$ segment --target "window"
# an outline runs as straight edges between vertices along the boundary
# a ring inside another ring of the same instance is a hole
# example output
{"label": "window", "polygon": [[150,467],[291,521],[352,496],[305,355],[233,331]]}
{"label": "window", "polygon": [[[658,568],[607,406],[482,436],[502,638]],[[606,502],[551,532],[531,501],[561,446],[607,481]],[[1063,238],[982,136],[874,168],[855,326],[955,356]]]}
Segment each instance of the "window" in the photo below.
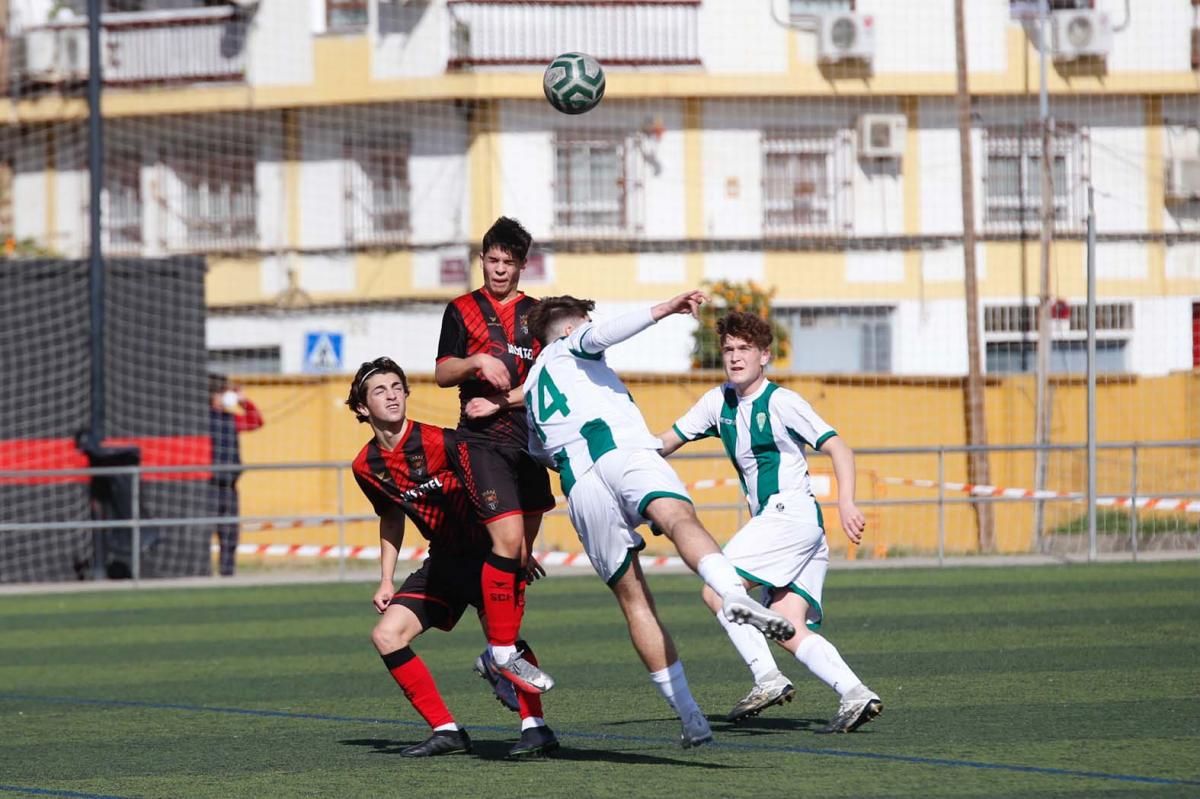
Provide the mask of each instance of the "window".
{"label": "window", "polygon": [[789,0],[789,12],[792,19],[820,14],[838,12],[851,12],[855,10],[855,0]]}
{"label": "window", "polygon": [[400,135],[381,141],[351,141],[346,146],[346,227],[348,241],[352,244],[382,244],[406,241],[410,227],[409,144],[406,136]]}
{"label": "window", "polygon": [[183,248],[195,250],[217,250],[253,247],[257,245],[255,178],[255,161],[249,154],[215,152],[204,157],[190,157],[186,159],[173,159],[179,194],[172,206],[183,225]]}
{"label": "window", "polygon": [[592,133],[580,136],[560,134],[556,137],[555,194],[555,229],[559,234],[606,234],[627,232],[631,229],[629,209],[631,183],[628,162],[630,149],[627,137],[616,133]]}
{"label": "window", "polygon": [[[1024,19],[1036,19],[1040,13],[1042,0],[1009,0],[1011,16]],[[1048,0],[1049,11],[1087,9],[1094,8],[1094,0]]]}
{"label": "window", "polygon": [[[986,355],[986,369],[989,374],[1022,373],[1035,371],[1037,356],[1037,303],[1024,305],[992,306],[984,308],[984,331]],[[1097,348],[1097,371],[1103,373],[1119,373],[1128,371],[1127,348],[1134,326],[1132,305],[1128,303],[1101,303],[1096,309]],[[1086,304],[1070,305],[1068,319],[1053,321],[1050,361],[1050,370],[1055,373],[1081,373],[1086,371],[1086,337],[1087,333]]]}
{"label": "window", "polygon": [[104,244],[107,252],[123,254],[138,254],[143,244],[142,219],[141,174],[140,158],[133,154],[114,154],[107,159],[104,170],[103,222],[107,235]]}
{"label": "window", "polygon": [[791,341],[791,369],[795,372],[818,373],[890,373],[892,369],[892,308],[883,306],[828,308],[778,308],[774,314],[788,329]]}
{"label": "window", "polygon": [[769,234],[828,233],[840,230],[846,214],[840,211],[840,189],[850,184],[841,178],[844,171],[837,137],[831,130],[793,133],[767,133],[763,140],[764,161],[763,165],[764,231]]}
{"label": "window", "polygon": [[367,0],[326,0],[326,19],[327,29],[331,32],[356,32],[364,30],[368,23],[368,8]]}
{"label": "window", "polygon": [[[1020,129],[990,129],[986,134],[985,198],[984,223],[988,232],[1035,232],[1041,228],[1041,171],[1042,147],[1041,134],[1035,128]],[[1056,230],[1063,231],[1079,230],[1083,223],[1082,215],[1084,203],[1079,195],[1086,183],[1084,149],[1081,135],[1068,131],[1056,133],[1051,144],[1053,197]]]}
{"label": "window", "polygon": [[282,372],[281,359],[281,348],[277,346],[259,346],[253,347],[219,348],[207,350],[208,373],[233,374],[273,374]]}

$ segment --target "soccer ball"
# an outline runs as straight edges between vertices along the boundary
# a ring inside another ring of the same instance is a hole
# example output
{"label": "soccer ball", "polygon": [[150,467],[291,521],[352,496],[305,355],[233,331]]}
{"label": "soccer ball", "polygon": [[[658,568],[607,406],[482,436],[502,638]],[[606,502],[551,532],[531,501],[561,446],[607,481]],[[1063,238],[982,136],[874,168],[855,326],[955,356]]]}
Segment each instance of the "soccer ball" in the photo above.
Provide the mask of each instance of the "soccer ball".
{"label": "soccer ball", "polygon": [[563,113],[573,115],[585,113],[595,107],[604,96],[606,81],[604,71],[597,60],[586,54],[570,52],[558,56],[546,68],[543,80],[544,92],[547,99],[554,108]]}

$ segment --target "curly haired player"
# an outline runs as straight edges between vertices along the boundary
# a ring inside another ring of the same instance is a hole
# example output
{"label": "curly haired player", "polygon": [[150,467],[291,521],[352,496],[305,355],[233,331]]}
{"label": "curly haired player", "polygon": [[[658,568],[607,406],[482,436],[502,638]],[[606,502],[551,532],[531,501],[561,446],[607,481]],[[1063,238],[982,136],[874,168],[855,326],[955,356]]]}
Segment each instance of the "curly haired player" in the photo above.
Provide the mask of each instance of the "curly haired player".
{"label": "curly haired player", "polygon": [[[706,437],[719,437],[739,477],[754,516],[724,547],[724,553],[747,584],[762,587],[767,605],[793,622],[797,633],[780,643],[841,697],[837,714],[821,732],[850,732],[882,713],[882,701],[847,665],[834,645],[818,633],[823,615],[821,596],[829,558],[822,513],[810,489],[804,445],[830,454],[838,486],[838,506],[841,525],[850,542],[860,543],[867,522],[855,503],[855,472],[853,451],[801,396],[767,379],[764,371],[770,357],[771,329],[767,322],[752,313],[730,312],[716,325],[727,382],[708,391],[671,429],[660,435],[664,457],[687,442]],[[765,638],[755,630],[730,624],[719,614],[720,599],[707,587],[703,595],[753,674],[756,685],[729,713],[732,722],[760,713],[763,709],[792,699],[793,685],[777,668]]]}

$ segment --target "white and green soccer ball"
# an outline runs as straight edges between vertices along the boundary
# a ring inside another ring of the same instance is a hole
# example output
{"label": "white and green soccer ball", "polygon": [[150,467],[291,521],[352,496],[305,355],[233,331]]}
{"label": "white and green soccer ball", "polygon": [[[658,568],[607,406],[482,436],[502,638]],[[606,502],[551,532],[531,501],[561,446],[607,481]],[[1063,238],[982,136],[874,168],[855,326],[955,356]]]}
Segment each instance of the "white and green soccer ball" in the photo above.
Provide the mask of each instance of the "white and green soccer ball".
{"label": "white and green soccer ball", "polygon": [[604,96],[606,81],[604,71],[596,59],[586,54],[571,52],[557,56],[546,68],[543,80],[545,96],[552,106],[562,113],[574,115],[584,113],[595,107]]}

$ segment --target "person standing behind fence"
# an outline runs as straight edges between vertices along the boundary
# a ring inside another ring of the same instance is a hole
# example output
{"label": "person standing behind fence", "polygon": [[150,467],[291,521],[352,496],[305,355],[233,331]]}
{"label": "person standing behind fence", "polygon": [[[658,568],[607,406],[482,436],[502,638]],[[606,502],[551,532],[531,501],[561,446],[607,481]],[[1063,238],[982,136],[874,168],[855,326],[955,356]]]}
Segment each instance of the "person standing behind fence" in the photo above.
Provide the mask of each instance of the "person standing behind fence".
{"label": "person standing behind fence", "polygon": [[[238,433],[258,430],[263,424],[263,417],[257,406],[223,375],[209,374],[210,409],[210,432],[212,447],[212,464],[217,465],[241,465]],[[236,485],[242,471],[232,470],[213,471],[211,481],[215,516],[223,517],[239,517],[239,499]],[[222,576],[230,576],[234,574],[239,532],[238,522],[217,524],[216,529],[219,545],[219,571]]]}

